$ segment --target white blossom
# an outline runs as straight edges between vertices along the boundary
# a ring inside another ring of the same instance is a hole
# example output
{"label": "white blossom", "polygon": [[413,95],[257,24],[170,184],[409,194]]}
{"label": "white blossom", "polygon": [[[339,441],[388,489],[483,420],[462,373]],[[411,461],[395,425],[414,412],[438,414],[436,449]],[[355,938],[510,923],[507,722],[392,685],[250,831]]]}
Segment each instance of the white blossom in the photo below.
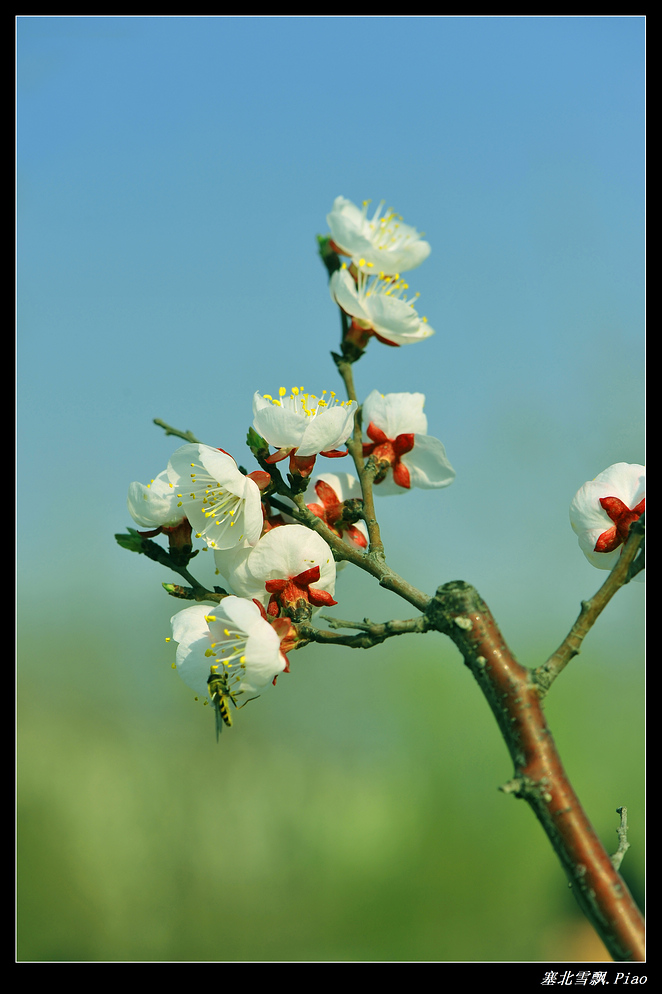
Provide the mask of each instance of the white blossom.
{"label": "white blossom", "polygon": [[152,529],[165,527],[170,528],[180,525],[185,516],[175,490],[168,478],[167,469],[146,485],[136,482],[130,484],[127,501],[129,512],[136,523],[143,527]]}
{"label": "white blossom", "polygon": [[372,456],[382,467],[375,480],[374,494],[391,495],[404,492],[412,487],[427,489],[438,489],[451,485],[456,475],[447,458],[445,449],[441,441],[427,434],[427,419],[423,411],[425,396],[419,393],[395,393],[383,395],[376,390],[367,397],[362,409],[362,417],[366,441],[363,446],[364,454]]}
{"label": "white blossom", "polygon": [[[366,525],[362,520],[352,523],[343,520],[342,515],[344,502],[348,500],[362,500],[362,493],[359,481],[348,473],[324,473],[314,478],[312,488],[316,497],[307,500],[307,507],[320,518],[347,544],[362,551],[366,549],[368,544],[368,535]],[[337,570],[343,564],[338,563]]]}
{"label": "white blossom", "polygon": [[[639,464],[617,463],[612,465],[581,487],[570,504],[570,519],[572,527],[578,537],[580,547],[591,564],[600,569],[611,570],[621,555],[630,524],[638,519],[645,510],[645,467]],[[636,575],[634,579],[643,580],[643,571]]]}
{"label": "white blossom", "polygon": [[270,615],[276,617],[282,608],[294,610],[302,601],[311,606],[308,612],[334,604],[333,595],[335,589],[336,565],[330,547],[317,533],[299,524],[285,524],[267,531],[253,549],[245,545],[233,550],[215,552],[214,557],[218,571],[236,594],[261,601]]}
{"label": "white blossom", "polygon": [[416,296],[409,300],[404,294],[410,286],[396,274],[392,279],[382,273],[368,276],[362,271],[358,271],[356,282],[345,266],[332,274],[329,286],[332,298],[354,321],[355,325],[373,334],[384,343],[399,346],[421,341],[433,335],[434,331],[427,322],[426,318],[418,315],[415,305]]}
{"label": "white blossom", "polygon": [[202,537],[212,549],[229,549],[244,541],[253,546],[259,539],[263,520],[259,487],[254,480],[241,473],[232,457],[223,451],[197,443],[181,446],[173,455],[168,466],[168,476],[175,489],[180,506],[196,531],[196,537]]}
{"label": "white blossom", "polygon": [[327,218],[333,245],[340,254],[350,256],[354,265],[359,269],[382,271],[390,275],[413,269],[422,263],[430,253],[430,246],[414,228],[404,223],[401,217],[391,209],[383,211],[385,201],[380,203],[370,219],[367,215],[370,201],[364,201],[361,209],[345,198],[341,196],[335,199],[333,207]]}
{"label": "white blossom", "polygon": [[319,397],[305,392],[303,388],[294,387],[288,396],[285,388],[281,387],[277,398],[256,392],[253,399],[254,428],[267,442],[278,450],[268,458],[267,462],[276,462],[289,456],[292,471],[304,476],[309,474],[318,454],[334,456],[346,454],[337,450],[338,446],[344,444],[352,432],[356,401],[340,401],[333,392],[323,391]]}
{"label": "white blossom", "polygon": [[228,689],[238,699],[242,695],[259,693],[287,668],[287,658],[281,651],[281,638],[273,626],[267,621],[259,607],[250,600],[228,595],[217,606],[197,605],[187,608],[173,616],[171,620],[174,641],[178,643],[176,655],[176,667],[184,682],[201,697],[208,697],[208,679],[212,671],[226,676]]}

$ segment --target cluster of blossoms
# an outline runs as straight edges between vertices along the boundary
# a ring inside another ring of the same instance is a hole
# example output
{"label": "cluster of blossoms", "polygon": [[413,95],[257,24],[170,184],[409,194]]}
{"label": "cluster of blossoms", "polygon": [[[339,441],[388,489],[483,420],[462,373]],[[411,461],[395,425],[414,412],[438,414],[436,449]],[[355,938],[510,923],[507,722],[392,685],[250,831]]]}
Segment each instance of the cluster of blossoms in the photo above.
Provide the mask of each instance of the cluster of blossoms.
{"label": "cluster of blossoms", "polygon": [[[247,474],[227,451],[197,442],[180,446],[164,470],[147,485],[135,482],[129,487],[128,508],[143,538],[167,534],[173,563],[187,565],[195,537],[213,552],[216,570],[231,591],[212,607],[198,604],[180,611],[171,618],[177,668],[184,682],[200,696],[209,697],[229,724],[227,701],[239,707],[289,670],[287,655],[299,642],[297,625],[306,624],[319,609],[335,605],[336,563],[330,541],[339,560],[369,552],[368,532],[363,519],[363,494],[359,480],[347,473],[313,473],[317,457],[337,458],[349,455],[345,446],[355,430],[359,409],[363,435],[354,439],[369,467],[369,484],[375,496],[402,494],[413,488],[443,489],[456,478],[441,440],[428,435],[423,393],[369,393],[360,410],[356,400],[341,401],[333,392],[307,393],[303,387],[279,388],[277,395],[254,392],[251,448],[263,468]],[[349,257],[350,261],[330,268],[330,296],[350,319],[344,339],[363,349],[371,336],[390,346],[419,342],[434,334],[424,318],[420,318],[400,274],[419,265],[431,251],[418,232],[381,204],[369,219],[366,202],[361,209],[339,196],[328,218],[331,252]],[[617,561],[630,524],[644,511],[644,467],[616,464],[582,487],[571,505],[571,521],[585,554],[594,565],[608,569]],[[290,488],[284,483],[276,464],[288,459]],[[329,543],[315,530],[323,522]]]}
{"label": "cluster of blossoms", "polygon": [[338,196],[327,219],[331,234],[330,246],[339,255],[350,256],[350,267],[345,263],[332,274],[329,287],[332,298],[351,320],[346,339],[361,349],[365,348],[371,335],[386,345],[399,346],[421,341],[434,334],[425,317],[419,317],[415,307],[418,294],[409,299],[406,294],[410,287],[401,277],[401,273],[415,268],[425,260],[430,252],[430,246],[415,229],[403,223],[401,218],[391,210],[382,213],[383,201],[369,220],[367,216],[368,202],[360,210],[347,199]]}

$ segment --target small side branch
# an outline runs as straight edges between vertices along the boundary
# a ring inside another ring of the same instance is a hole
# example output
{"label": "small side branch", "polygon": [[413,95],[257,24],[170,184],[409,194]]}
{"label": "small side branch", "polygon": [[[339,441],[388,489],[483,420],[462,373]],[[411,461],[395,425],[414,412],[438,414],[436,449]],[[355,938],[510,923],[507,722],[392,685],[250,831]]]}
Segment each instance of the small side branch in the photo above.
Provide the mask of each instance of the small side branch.
{"label": "small side branch", "polygon": [[378,624],[370,622],[366,619],[363,623],[346,621],[323,617],[333,628],[351,628],[360,629],[361,635],[343,635],[335,632],[322,630],[306,624],[297,624],[298,638],[297,649],[313,642],[365,649],[373,647],[391,637],[404,634],[423,633],[429,630],[429,626],[425,617],[421,616],[417,618],[406,620],[393,620]]}
{"label": "small side branch", "polygon": [[162,585],[164,589],[169,595],[179,599],[198,601],[203,601],[210,600],[216,603],[220,603],[223,598],[227,596],[227,592],[217,586],[214,591],[209,591],[199,585],[194,588],[171,583],[164,582]]}
{"label": "small side branch", "polygon": [[190,443],[199,443],[200,440],[191,432],[189,431],[184,432],[169,425],[161,419],[156,418],[153,419],[153,423],[164,429],[166,436],[171,435],[182,438],[184,440]]}
{"label": "small side branch", "polygon": [[643,554],[643,544],[645,532],[645,520],[643,515],[631,525],[627,542],[619,559],[603,585],[590,600],[582,602],[580,614],[562,643],[546,662],[534,671],[533,678],[540,688],[542,695],[546,694],[552,684],[574,656],[578,655],[584,639],[602,612],[616,592],[644,567]]}
{"label": "small side branch", "polygon": [[[204,601],[209,600],[218,603],[227,593],[220,588],[210,591],[198,582],[190,573],[183,562],[179,562],[175,553],[167,550],[157,543],[142,535],[134,529],[128,528],[126,534],[116,534],[115,539],[122,548],[141,554],[178,574],[192,586],[186,587],[173,584],[163,584],[164,588],[171,596],[198,601]],[[183,561],[187,562],[193,556],[186,556]]]}
{"label": "small side branch", "polygon": [[620,824],[617,833],[619,841],[618,847],[616,851],[611,857],[611,861],[614,868],[618,871],[626,852],[630,848],[630,844],[627,840],[627,808],[624,806],[615,809],[620,816]]}

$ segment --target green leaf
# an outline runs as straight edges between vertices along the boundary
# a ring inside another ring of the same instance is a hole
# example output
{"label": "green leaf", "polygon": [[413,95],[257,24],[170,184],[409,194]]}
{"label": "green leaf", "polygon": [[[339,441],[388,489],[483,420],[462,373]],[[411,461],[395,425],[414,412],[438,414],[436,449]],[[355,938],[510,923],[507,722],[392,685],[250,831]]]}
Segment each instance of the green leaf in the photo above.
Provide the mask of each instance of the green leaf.
{"label": "green leaf", "polygon": [[266,458],[269,454],[269,443],[255,431],[253,427],[250,427],[247,434],[246,441],[248,446],[253,454],[257,459]]}
{"label": "green leaf", "polygon": [[338,255],[331,247],[331,240],[330,236],[322,236],[318,235],[317,238],[319,254],[328,272],[329,278],[338,270],[341,268],[341,261]]}
{"label": "green leaf", "polygon": [[121,547],[133,552],[140,553],[144,553],[144,540],[135,529],[127,528],[127,534],[115,534],[115,538],[117,542]]}

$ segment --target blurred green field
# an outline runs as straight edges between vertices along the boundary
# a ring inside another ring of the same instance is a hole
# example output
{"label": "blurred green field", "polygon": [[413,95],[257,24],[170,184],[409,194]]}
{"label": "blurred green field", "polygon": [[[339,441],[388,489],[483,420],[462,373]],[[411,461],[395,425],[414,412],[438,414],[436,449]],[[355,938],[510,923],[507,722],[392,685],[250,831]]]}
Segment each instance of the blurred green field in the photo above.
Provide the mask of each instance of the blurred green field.
{"label": "blurred green field", "polygon": [[[508,756],[486,705],[453,647],[438,634],[391,642],[367,652],[310,647],[292,655],[292,674],[281,677],[277,688],[237,714],[235,725],[215,743],[212,712],[198,704],[169,667],[169,653],[158,649],[146,663],[145,687],[132,686],[110,640],[95,645],[92,659],[82,633],[75,644],[49,634],[49,682],[44,682],[43,640],[29,627],[21,638],[18,791],[18,960],[23,961],[537,961],[607,958],[582,919],[551,849],[526,805],[496,790],[511,774]],[[556,685],[547,710],[570,777],[607,848],[616,849],[617,805],[629,806],[631,848],[622,869],[638,900],[643,897],[643,681],[639,659],[618,660],[598,634]],[[525,663],[543,655],[540,649],[519,655]]]}

